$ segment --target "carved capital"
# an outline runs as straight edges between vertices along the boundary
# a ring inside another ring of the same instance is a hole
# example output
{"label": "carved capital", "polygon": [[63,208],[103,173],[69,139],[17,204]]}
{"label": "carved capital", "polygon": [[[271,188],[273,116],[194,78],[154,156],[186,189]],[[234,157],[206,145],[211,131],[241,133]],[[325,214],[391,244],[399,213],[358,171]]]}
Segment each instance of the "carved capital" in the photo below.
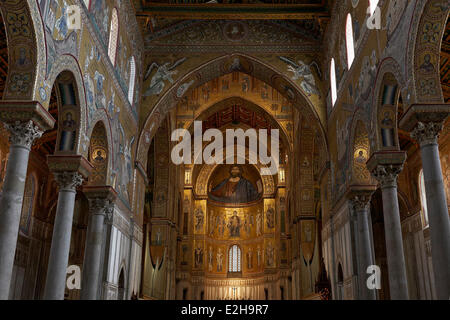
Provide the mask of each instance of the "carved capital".
{"label": "carved capital", "polygon": [[92,198],[88,200],[89,202],[89,210],[91,215],[105,215],[106,218],[110,218],[109,217],[112,213],[114,208],[114,204],[111,200],[104,198]]}
{"label": "carved capital", "polygon": [[112,223],[113,214],[114,208],[114,203],[117,197],[116,191],[110,186],[83,186],[83,192],[88,199],[89,203],[89,209],[91,215],[105,215],[105,223]]}
{"label": "carved capital", "polygon": [[5,128],[9,131],[10,135],[9,137],[9,141],[12,145],[21,146],[30,149],[34,141],[42,136],[43,132],[38,126],[35,126],[32,120],[27,121],[23,122],[18,120],[12,123],[5,123]]}
{"label": "carved capital", "polygon": [[64,171],[62,172],[55,172],[53,173],[56,181],[58,184],[60,188],[60,190],[73,191],[82,184],[83,180],[83,178],[81,174],[77,172]]}
{"label": "carved capital", "polygon": [[443,127],[443,122],[429,122],[425,123],[421,122],[417,122],[415,127],[410,134],[412,138],[419,142],[421,147],[427,145],[433,144],[437,144],[439,134]]}
{"label": "carved capital", "polygon": [[397,187],[397,178],[399,173],[401,172],[403,168],[403,164],[390,164],[388,165],[377,165],[371,172],[372,176],[380,183],[381,188],[392,187]]}
{"label": "carved capital", "polygon": [[105,212],[106,222],[110,224],[114,223],[113,222],[114,210],[114,206],[113,202],[110,202],[105,208]]}
{"label": "carved capital", "polygon": [[371,194],[367,194],[361,193],[362,194],[357,194],[353,196],[350,200],[353,207],[356,212],[360,211],[367,210],[369,206],[371,198]]}

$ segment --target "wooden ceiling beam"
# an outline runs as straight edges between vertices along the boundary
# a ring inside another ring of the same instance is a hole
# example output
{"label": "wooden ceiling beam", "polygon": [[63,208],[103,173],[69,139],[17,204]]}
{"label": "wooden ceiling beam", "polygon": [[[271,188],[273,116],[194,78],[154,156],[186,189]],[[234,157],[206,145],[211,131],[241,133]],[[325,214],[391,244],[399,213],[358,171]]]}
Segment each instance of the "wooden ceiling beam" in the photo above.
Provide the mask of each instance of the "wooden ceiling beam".
{"label": "wooden ceiling beam", "polygon": [[135,14],[139,17],[160,17],[178,19],[202,19],[206,20],[211,19],[240,19],[244,20],[261,19],[314,19],[322,17],[329,17],[331,13],[322,5],[318,4],[314,5],[302,4],[275,4],[277,5],[267,4],[250,5],[242,4],[235,5],[229,4],[159,4],[154,3],[143,6],[143,10]]}

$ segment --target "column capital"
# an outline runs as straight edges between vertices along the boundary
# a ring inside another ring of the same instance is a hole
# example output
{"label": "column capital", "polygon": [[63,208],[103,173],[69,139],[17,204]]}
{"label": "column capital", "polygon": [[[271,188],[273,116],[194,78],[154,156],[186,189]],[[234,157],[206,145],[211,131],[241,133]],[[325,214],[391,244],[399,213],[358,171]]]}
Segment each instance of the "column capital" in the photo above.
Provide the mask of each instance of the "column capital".
{"label": "column capital", "polygon": [[412,138],[419,142],[421,147],[427,145],[433,144],[437,144],[439,135],[443,127],[443,122],[428,122],[426,123],[418,122],[416,126],[410,134],[411,138]]}
{"label": "column capital", "polygon": [[24,122],[18,120],[13,123],[6,123],[4,124],[9,133],[9,141],[11,145],[21,146],[30,149],[35,140],[41,137],[44,132],[38,128],[40,127],[34,125],[33,121],[31,120]]}
{"label": "column capital", "polygon": [[371,197],[372,195],[375,191],[377,187],[376,185],[370,185],[366,186],[350,186],[348,191],[346,195],[349,200],[350,200],[351,204],[356,211],[359,211],[367,209],[370,203]]}
{"label": "column capital", "polygon": [[89,210],[92,215],[105,215],[109,220],[113,212],[114,207],[114,203],[117,197],[117,193],[112,186],[84,186],[82,190],[89,202]]}
{"label": "column capital", "polygon": [[79,155],[66,156],[48,155],[47,160],[49,169],[53,174],[61,189],[70,190],[74,191],[76,188],[82,184],[83,180],[87,178],[91,172],[93,167],[83,156]]}
{"label": "column capital", "polygon": [[437,143],[438,136],[448,115],[450,114],[450,104],[412,104],[404,114],[399,125],[401,129],[411,133],[411,137],[417,141],[418,141],[421,146]]}
{"label": "column capital", "polygon": [[379,182],[381,188],[392,187],[396,187],[398,174],[402,171],[404,162],[405,162],[407,157],[406,152],[402,151],[391,151],[387,152],[376,152],[371,156],[367,162],[367,167],[371,173],[374,178]]}
{"label": "column capital", "polygon": [[59,186],[60,190],[76,191],[74,190],[81,185],[83,181],[83,177],[78,172],[68,171],[64,171],[60,172],[54,172],[53,174],[55,179]]}

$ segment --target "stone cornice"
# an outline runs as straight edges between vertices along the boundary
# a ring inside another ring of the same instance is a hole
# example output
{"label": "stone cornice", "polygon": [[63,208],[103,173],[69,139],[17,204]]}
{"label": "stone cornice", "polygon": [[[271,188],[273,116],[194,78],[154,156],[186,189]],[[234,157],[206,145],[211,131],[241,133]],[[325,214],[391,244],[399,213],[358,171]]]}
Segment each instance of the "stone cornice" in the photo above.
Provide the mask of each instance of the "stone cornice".
{"label": "stone cornice", "polygon": [[450,113],[450,104],[412,104],[408,109],[401,118],[399,126],[402,130],[409,132],[414,130],[418,123],[441,123],[445,121],[447,117]]}
{"label": "stone cornice", "polygon": [[47,160],[49,169],[53,174],[57,173],[70,172],[78,172],[85,180],[89,176],[93,169],[93,167],[87,159],[80,155],[48,155]]}
{"label": "stone cornice", "polygon": [[35,101],[4,100],[0,102],[0,121],[5,123],[26,122],[30,120],[37,126],[40,130],[45,131],[53,128],[56,121],[51,115],[39,102]]}

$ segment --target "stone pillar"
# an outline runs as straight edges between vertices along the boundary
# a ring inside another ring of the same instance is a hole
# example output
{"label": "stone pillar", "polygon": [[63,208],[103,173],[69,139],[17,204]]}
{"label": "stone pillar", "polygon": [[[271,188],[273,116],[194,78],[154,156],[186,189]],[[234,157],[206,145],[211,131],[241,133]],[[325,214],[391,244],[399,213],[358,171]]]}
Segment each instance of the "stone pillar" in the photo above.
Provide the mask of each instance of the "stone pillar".
{"label": "stone pillar", "polygon": [[390,151],[388,152],[382,152],[374,153],[367,163],[368,168],[379,183],[382,191],[383,211],[384,222],[389,279],[390,294],[392,300],[405,300],[409,298],[408,291],[406,269],[404,254],[399,208],[397,192],[397,177],[403,168],[403,164],[406,159],[406,153],[402,151]]}
{"label": "stone pillar", "polygon": [[374,265],[374,262],[372,252],[372,246],[373,240],[371,236],[369,221],[369,209],[371,196],[376,187],[372,187],[370,188],[365,188],[358,190],[352,190],[349,195],[350,201],[357,216],[358,236],[358,246],[357,259],[359,267],[359,277],[360,299],[365,300],[376,300],[376,289],[368,289],[367,284],[368,275],[366,271],[369,266]]}
{"label": "stone pillar", "polygon": [[414,105],[410,107],[403,117],[400,124],[401,128],[407,131],[411,132],[411,137],[420,143],[420,147],[423,171],[427,204],[427,209],[430,227],[431,247],[431,251],[435,281],[436,294],[438,299],[447,300],[450,298],[450,223],[446,196],[439,154],[438,143],[438,136],[443,126],[444,121],[450,113],[450,104],[443,105]]}
{"label": "stone pillar", "polygon": [[49,167],[52,172],[59,186],[59,191],[58,200],[49,259],[44,295],[44,300],[62,300],[64,296],[65,287],[71,236],[73,216],[76,192],[76,188],[82,184],[83,179],[87,177],[90,172],[91,166],[82,156],[49,156],[48,161]]}
{"label": "stone pillar", "polygon": [[53,127],[55,121],[51,116],[39,103],[30,101],[24,102],[16,102],[0,101],[0,119],[4,124],[9,133],[10,150],[2,193],[0,197],[0,300],[4,300],[8,299],[13,268],[21,214],[24,190],[25,186],[28,164],[29,154],[33,143],[36,139],[40,138],[44,131]]}
{"label": "stone pillar", "polygon": [[87,233],[85,256],[83,266],[83,272],[81,290],[81,299],[86,300],[94,300],[99,298],[98,291],[101,275],[101,270],[100,270],[104,230],[105,218],[113,213],[114,205],[114,201],[117,195],[113,188],[109,186],[89,186],[83,188],[83,192],[89,200],[89,221]]}

